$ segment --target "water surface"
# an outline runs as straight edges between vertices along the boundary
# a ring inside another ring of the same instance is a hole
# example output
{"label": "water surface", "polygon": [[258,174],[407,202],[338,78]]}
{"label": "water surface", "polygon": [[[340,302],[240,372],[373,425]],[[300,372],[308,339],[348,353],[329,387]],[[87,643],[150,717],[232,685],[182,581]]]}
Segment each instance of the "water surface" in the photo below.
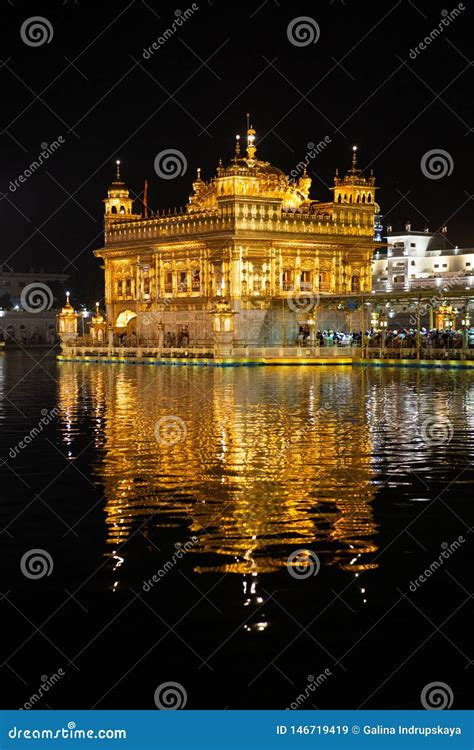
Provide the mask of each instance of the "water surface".
{"label": "water surface", "polygon": [[[467,543],[461,542],[422,586],[412,583],[457,538],[469,539],[473,474],[473,376],[470,372],[336,367],[254,367],[220,368],[59,363],[53,358],[6,352],[0,360],[2,486],[1,522],[6,583],[5,624],[9,630],[4,669],[12,707],[20,707],[41,684],[41,678],[63,669],[64,675],[37,707],[153,708],[155,687],[168,680],[180,683],[188,693],[187,708],[285,708],[307,691],[301,708],[384,708],[419,707],[422,687],[435,679],[451,686],[457,708],[466,707],[469,648],[463,626],[467,613]],[[35,547],[49,552],[54,564],[50,575],[32,581],[20,572],[21,557]],[[18,446],[46,414],[49,423],[23,447]],[[306,690],[311,676],[327,674],[316,690]],[[297,551],[307,568],[287,565]]]}

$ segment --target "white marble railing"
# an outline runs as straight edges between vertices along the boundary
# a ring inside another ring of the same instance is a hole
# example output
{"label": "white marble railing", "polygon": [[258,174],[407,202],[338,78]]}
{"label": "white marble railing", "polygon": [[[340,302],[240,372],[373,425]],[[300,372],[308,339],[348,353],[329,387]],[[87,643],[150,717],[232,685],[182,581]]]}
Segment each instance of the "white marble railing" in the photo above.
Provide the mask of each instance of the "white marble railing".
{"label": "white marble railing", "polygon": [[[474,348],[463,348],[437,349],[422,346],[419,351],[419,358],[416,347],[406,348],[393,348],[342,346],[321,347],[301,346],[249,346],[235,346],[229,356],[236,359],[329,359],[333,358],[368,359],[443,360],[474,360]],[[118,358],[122,359],[153,358],[174,360],[198,358],[211,358],[215,356],[214,345],[182,347],[161,347],[157,344],[131,347],[118,346],[75,344],[71,342],[61,346],[61,353],[66,356],[79,357],[94,357],[100,359]]]}

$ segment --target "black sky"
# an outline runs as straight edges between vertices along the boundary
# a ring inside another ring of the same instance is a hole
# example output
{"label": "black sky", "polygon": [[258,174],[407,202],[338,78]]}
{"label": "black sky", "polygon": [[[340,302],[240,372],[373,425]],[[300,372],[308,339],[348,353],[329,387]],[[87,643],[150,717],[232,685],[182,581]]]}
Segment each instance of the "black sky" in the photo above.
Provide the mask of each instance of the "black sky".
{"label": "black sky", "polygon": [[[147,176],[152,209],[185,205],[197,165],[206,177],[213,175],[219,157],[230,158],[235,133],[245,131],[245,113],[250,110],[257,133],[258,155],[289,172],[307,153],[307,143],[330,137],[330,145],[311,163],[312,197],[327,201],[335,169],[348,167],[352,143],[359,145],[360,166],[374,168],[385,222],[400,228],[410,219],[414,228],[437,228],[448,222],[450,241],[461,246],[472,246],[472,89],[472,2],[464,0],[462,13],[413,61],[409,52],[457,5],[422,0],[378,3],[331,0],[316,2],[226,2],[198,0],[198,11],[148,60],[142,54],[191,3],[172,4],[147,0],[22,2],[18,0],[2,0],[2,80],[1,195],[2,240],[0,261],[15,269],[74,270],[73,280],[97,279],[98,264],[91,251],[102,244],[102,200],[112,176],[115,158],[122,159],[124,177],[131,190],[140,195]],[[181,150],[189,163],[186,174],[174,180],[159,180],[153,169],[155,154],[170,148]],[[19,29],[31,15],[47,17],[54,31],[50,43],[31,48],[22,41]],[[455,164],[451,175],[435,180],[422,175],[420,159],[430,149],[443,149]],[[287,24],[303,15],[316,21],[321,32],[317,43],[298,47],[288,41]],[[42,143],[50,143],[61,135],[66,141],[47,163],[13,193],[8,187],[40,153]]]}

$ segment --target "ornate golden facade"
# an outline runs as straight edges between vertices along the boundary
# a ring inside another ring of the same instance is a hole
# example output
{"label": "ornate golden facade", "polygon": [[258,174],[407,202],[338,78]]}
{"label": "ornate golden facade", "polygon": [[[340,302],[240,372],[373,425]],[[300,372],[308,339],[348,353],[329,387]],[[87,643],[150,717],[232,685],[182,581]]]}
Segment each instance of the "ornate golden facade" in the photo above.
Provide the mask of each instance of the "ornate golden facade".
{"label": "ornate golden facade", "polygon": [[351,168],[342,179],[336,174],[332,201],[323,203],[310,198],[311,179],[305,172],[295,181],[276,167],[256,157],[255,132],[251,126],[247,133],[246,155],[242,157],[238,140],[235,154],[227,166],[219,163],[216,175],[208,181],[203,180],[199,169],[187,206],[177,211],[160,212],[149,217],[134,213],[130,194],[118,171],[105,200],[105,246],[94,253],[104,261],[107,318],[117,331],[155,340],[170,337],[178,344],[184,335],[186,343],[201,345],[212,340],[212,317],[209,313],[220,299],[226,299],[235,313],[235,340],[242,344],[278,344],[295,338],[308,310],[308,304],[301,304],[301,297],[369,292],[371,288],[371,262],[374,245],[375,178],[364,177],[357,165],[355,149]]}

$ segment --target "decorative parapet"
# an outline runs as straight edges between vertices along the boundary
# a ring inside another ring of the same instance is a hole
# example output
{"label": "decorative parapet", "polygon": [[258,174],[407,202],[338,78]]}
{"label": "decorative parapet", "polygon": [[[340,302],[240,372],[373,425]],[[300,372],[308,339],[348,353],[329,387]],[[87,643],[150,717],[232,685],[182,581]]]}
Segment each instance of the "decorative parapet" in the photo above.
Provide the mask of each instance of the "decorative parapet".
{"label": "decorative parapet", "polygon": [[159,239],[165,237],[183,237],[209,235],[221,232],[248,231],[260,232],[326,235],[360,236],[373,237],[373,213],[361,214],[359,222],[336,221],[331,214],[325,218],[309,213],[282,212],[278,218],[266,218],[256,211],[247,210],[243,207],[235,216],[224,217],[219,211],[189,214],[178,214],[149,220],[122,222],[109,228],[105,235],[105,246],[117,244]]}

